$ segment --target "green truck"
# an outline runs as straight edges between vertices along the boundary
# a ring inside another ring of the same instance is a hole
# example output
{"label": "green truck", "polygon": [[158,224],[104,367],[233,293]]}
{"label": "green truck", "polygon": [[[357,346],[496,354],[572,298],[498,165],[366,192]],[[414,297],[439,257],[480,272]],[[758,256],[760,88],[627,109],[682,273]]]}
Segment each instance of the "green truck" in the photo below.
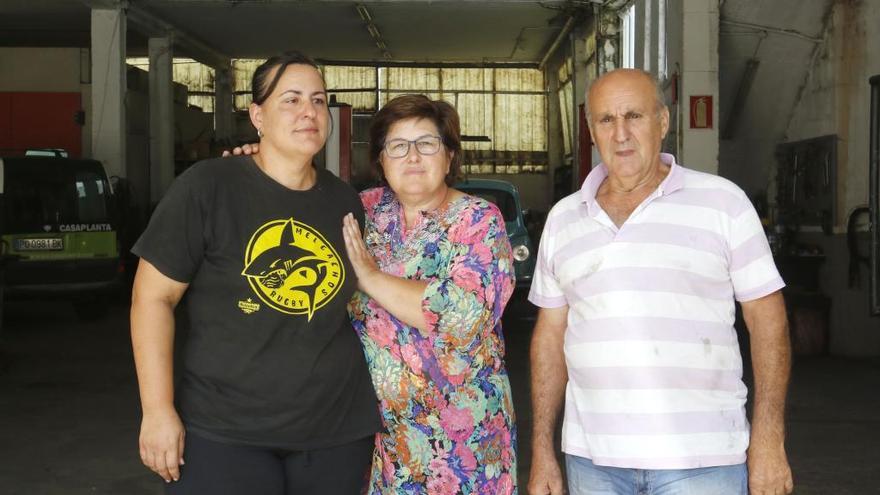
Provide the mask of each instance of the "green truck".
{"label": "green truck", "polygon": [[0,231],[2,239],[2,282],[3,299],[29,297],[71,301],[80,318],[91,319],[106,312],[109,297],[123,286],[123,275],[111,185],[101,163],[94,160],[76,159],[54,156],[26,156],[0,159]]}

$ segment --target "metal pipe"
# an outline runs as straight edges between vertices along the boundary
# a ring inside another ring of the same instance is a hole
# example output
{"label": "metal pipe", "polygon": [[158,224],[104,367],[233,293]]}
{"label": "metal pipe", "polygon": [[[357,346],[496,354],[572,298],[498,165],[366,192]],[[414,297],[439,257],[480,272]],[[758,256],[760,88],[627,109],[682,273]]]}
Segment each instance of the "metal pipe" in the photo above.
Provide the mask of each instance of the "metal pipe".
{"label": "metal pipe", "polygon": [[575,20],[575,16],[570,16],[560,32],[540,61],[538,65],[538,70],[543,70],[550,57],[555,53],[559,46],[574,26]]}
{"label": "metal pipe", "polygon": [[821,43],[825,40],[822,38],[818,38],[803,34],[796,30],[779,28],[761,25],[738,21],[726,20],[724,19],[720,21],[721,24],[747,28],[784,35],[795,37],[816,43]]}
{"label": "metal pipe", "polygon": [[871,250],[870,277],[870,307],[872,315],[880,315],[880,74],[872,76],[869,80],[871,90],[870,109],[869,168],[870,189],[869,194],[869,202],[871,225]]}
{"label": "metal pipe", "polygon": [[569,191],[577,191],[583,178],[579,178],[579,167],[580,161],[579,157],[580,149],[580,118],[578,105],[577,84],[577,69],[579,65],[577,60],[576,37],[572,34],[570,37],[570,45],[572,61],[572,69],[570,77],[570,83],[572,86],[572,98],[571,115],[572,161],[571,165],[572,169],[572,181]]}
{"label": "metal pipe", "polygon": [[728,116],[721,131],[721,139],[730,139],[734,133],[745,106],[758,67],[760,63],[759,59],[752,58],[747,61],[745,68],[739,82],[733,102],[729,108]]}

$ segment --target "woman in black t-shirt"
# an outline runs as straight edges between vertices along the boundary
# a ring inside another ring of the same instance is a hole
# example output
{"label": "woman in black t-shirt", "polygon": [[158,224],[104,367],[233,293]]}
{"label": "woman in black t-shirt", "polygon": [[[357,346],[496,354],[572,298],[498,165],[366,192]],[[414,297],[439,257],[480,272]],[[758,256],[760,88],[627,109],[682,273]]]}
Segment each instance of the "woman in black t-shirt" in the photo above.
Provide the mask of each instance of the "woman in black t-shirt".
{"label": "woman in black t-shirt", "polygon": [[[363,224],[363,211],[356,192],[330,173],[313,167],[313,158],[324,146],[330,127],[324,82],[313,61],[296,52],[271,58],[254,72],[250,117],[261,138],[259,156],[204,161],[191,167],[172,184],[132,251],[142,258],[135,280],[131,312],[131,331],[143,413],[139,442],[141,461],[165,480],[168,494],[354,494],[362,490],[372,454],[373,436],[380,427],[376,400],[361,348],[345,309],[356,286],[354,273],[345,254],[340,226],[345,215],[352,212]],[[185,293],[190,327],[182,334],[179,367],[174,374],[175,308]]]}

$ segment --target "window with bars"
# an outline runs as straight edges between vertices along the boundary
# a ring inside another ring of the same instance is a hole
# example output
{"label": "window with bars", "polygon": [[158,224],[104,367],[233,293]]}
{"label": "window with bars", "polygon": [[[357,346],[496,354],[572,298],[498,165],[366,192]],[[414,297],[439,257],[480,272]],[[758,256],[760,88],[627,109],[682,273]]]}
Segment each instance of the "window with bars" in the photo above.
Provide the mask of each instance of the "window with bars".
{"label": "window with bars", "polygon": [[[213,113],[214,109],[215,95],[214,91],[215,71],[210,67],[188,58],[174,58],[172,64],[172,78],[174,82],[185,85],[188,89],[187,104],[201,108],[203,112]],[[149,72],[149,58],[131,57],[126,60],[127,65],[134,66]]]}
{"label": "window with bars", "polygon": [[[355,113],[370,115],[395,96],[410,93],[420,93],[434,99],[442,99],[455,106],[460,116],[463,141],[465,171],[469,173],[545,173],[548,165],[547,142],[547,93],[542,72],[536,69],[518,68],[376,67],[363,67],[326,65],[321,68],[331,100],[351,105]],[[190,103],[213,112],[214,70],[189,59],[174,59],[174,80],[188,85]],[[251,101],[251,78],[254,71],[264,61],[257,59],[234,59],[232,63],[234,106],[236,110],[246,110]],[[568,102],[563,104],[563,123],[566,128],[566,152],[570,154],[569,110],[571,106],[571,77],[566,77],[567,84],[557,97]],[[148,70],[148,59],[130,59],[129,63]]]}
{"label": "window with bars", "polygon": [[[351,105],[356,114],[373,114],[391,99],[399,95],[415,93],[446,101],[455,106],[460,116],[464,155],[464,168],[467,173],[544,173],[547,169],[547,108],[543,73],[535,69],[415,67],[361,67],[325,65],[322,69],[329,96],[335,101]],[[258,62],[253,67],[242,65],[242,74],[235,72],[236,108],[245,109],[249,101],[250,76]]]}

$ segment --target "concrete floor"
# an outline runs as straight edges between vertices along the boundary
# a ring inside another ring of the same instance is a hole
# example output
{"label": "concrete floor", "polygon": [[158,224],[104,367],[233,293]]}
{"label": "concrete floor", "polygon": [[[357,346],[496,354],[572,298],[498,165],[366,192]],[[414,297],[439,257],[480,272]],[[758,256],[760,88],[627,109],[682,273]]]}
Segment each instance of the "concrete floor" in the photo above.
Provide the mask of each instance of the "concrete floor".
{"label": "concrete floor", "polygon": [[[11,495],[70,495],[103,494],[157,495],[162,493],[161,482],[139,463],[136,446],[139,410],[128,332],[127,307],[119,304],[104,319],[91,323],[79,323],[68,304],[36,301],[10,303],[6,308],[5,326],[0,343],[0,492]],[[880,492],[880,358],[861,360],[819,357],[796,359],[790,400],[788,449],[793,467],[798,494],[861,494]],[[508,342],[508,359],[520,431],[520,480],[525,481],[529,465],[528,344],[533,315],[520,304],[505,319]]]}

